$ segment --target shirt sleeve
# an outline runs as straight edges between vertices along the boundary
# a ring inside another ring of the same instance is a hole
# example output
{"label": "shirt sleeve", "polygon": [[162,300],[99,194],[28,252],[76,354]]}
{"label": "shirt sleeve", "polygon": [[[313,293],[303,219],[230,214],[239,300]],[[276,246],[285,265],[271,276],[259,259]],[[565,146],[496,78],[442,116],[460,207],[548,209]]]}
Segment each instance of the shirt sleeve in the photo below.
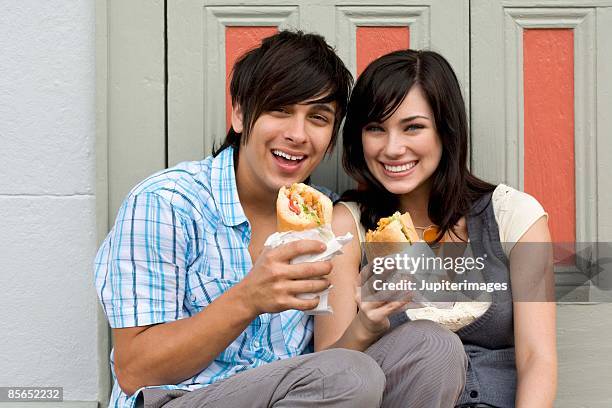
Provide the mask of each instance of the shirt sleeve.
{"label": "shirt sleeve", "polygon": [[543,216],[549,217],[540,203],[532,196],[526,193],[505,185],[501,184],[495,189],[492,198],[495,216],[499,228],[501,244],[508,258],[513,247],[536,221]]}
{"label": "shirt sleeve", "polygon": [[121,206],[115,224],[98,251],[95,262],[95,281],[97,292],[111,328],[119,328],[141,326],[176,320],[182,318],[182,307],[185,290],[185,277],[188,242],[182,215],[165,199],[153,193],[143,193],[129,196]]}

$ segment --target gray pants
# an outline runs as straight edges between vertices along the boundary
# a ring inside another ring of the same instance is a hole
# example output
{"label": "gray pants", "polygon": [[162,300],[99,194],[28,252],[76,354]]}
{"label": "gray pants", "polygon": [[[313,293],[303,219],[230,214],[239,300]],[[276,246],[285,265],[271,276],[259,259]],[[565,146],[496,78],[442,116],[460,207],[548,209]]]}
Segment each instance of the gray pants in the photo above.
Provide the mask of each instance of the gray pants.
{"label": "gray pants", "polygon": [[363,353],[341,349],[333,349],[279,361],[240,373],[199,390],[189,392],[148,389],[143,392],[145,408],[172,408],[229,407],[233,408],[286,407],[336,407],[367,408],[386,407],[390,408],[453,407],[464,387],[467,364],[467,359],[460,339],[452,332],[434,323],[427,321],[416,321],[403,324],[389,332]]}
{"label": "gray pants", "polygon": [[421,320],[402,324],[388,333],[366,350],[367,354],[374,358],[381,367],[386,376],[386,386],[383,397],[382,407],[389,408],[449,408],[454,407],[464,388],[468,361],[461,341],[456,334],[431,321]]}
{"label": "gray pants", "polygon": [[385,377],[379,366],[372,358],[361,352],[343,349],[332,349],[278,361],[245,371],[196,391],[189,392],[152,389],[145,389],[143,395],[145,408],[214,408],[248,408],[271,407],[279,408],[326,407],[367,408],[380,406],[385,385]]}

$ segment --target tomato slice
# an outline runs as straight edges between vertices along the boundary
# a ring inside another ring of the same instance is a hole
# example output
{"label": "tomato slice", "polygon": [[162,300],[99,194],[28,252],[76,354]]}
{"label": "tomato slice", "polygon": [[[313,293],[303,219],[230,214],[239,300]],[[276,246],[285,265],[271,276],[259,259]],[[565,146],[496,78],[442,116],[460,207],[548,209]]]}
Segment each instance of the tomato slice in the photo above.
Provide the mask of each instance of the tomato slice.
{"label": "tomato slice", "polygon": [[296,214],[297,215],[299,215],[301,211],[294,200],[289,200],[289,206],[290,210]]}

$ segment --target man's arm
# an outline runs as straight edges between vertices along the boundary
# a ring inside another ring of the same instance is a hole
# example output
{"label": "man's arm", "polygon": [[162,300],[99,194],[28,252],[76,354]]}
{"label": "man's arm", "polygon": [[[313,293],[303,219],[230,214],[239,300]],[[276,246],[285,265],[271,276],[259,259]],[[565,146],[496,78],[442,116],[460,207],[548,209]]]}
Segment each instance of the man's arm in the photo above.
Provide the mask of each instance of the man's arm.
{"label": "man's arm", "polygon": [[324,245],[317,241],[296,241],[277,248],[264,250],[247,277],[217,298],[199,313],[189,318],[151,326],[113,329],[115,344],[115,370],[120,387],[129,396],[140,388],[149,385],[176,384],[195,375],[211,363],[248,325],[260,313],[274,313],[290,309],[305,310],[316,307],[319,298],[306,300],[297,298],[296,294],[322,291],[330,285],[325,277],[331,270],[331,262],[318,262],[290,265],[288,261],[300,255],[325,251]]}
{"label": "man's arm", "polygon": [[96,257],[96,287],[112,327],[115,344],[115,371],[120,386],[129,396],[143,386],[170,384],[176,384],[195,375],[206,367],[260,314],[278,312],[290,309],[306,310],[317,306],[318,299],[303,300],[296,297],[297,293],[318,292],[330,286],[326,279],[312,280],[327,275],[331,269],[331,262],[320,262],[290,265],[288,261],[301,254],[322,252],[325,246],[317,241],[300,241],[262,251],[253,267],[242,281],[218,296],[200,312],[191,317],[182,319],[185,283],[192,260],[186,256],[201,256],[188,250],[192,245],[189,237],[198,235],[187,228],[194,224],[167,199],[154,193],[131,195],[121,207],[115,226]]}
{"label": "man's arm", "polygon": [[212,362],[249,324],[257,316],[244,297],[240,288],[236,285],[220,296],[199,313],[189,318],[161,324],[139,327],[112,329],[115,346],[115,371],[120,387],[129,396],[144,385],[177,384],[195,375]]}

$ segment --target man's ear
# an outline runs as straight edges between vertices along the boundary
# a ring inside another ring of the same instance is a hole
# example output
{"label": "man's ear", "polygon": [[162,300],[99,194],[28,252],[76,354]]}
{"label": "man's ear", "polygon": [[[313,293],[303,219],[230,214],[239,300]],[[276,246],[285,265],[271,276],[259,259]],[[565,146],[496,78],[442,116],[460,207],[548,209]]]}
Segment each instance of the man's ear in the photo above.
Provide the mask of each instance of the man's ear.
{"label": "man's ear", "polygon": [[242,133],[243,129],[243,116],[241,108],[239,104],[232,105],[231,123],[233,130],[237,133]]}

